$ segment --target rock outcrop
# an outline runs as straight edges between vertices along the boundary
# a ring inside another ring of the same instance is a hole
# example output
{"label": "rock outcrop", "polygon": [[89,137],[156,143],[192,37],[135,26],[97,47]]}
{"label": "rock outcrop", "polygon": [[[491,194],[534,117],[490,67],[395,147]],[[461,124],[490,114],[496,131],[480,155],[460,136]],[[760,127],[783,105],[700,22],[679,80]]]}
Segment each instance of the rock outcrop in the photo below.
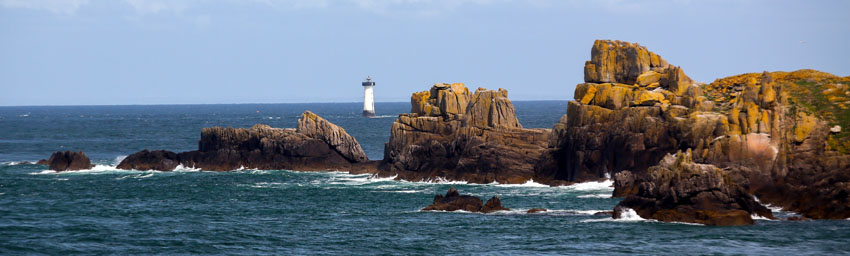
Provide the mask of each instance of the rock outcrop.
{"label": "rock outcrop", "polygon": [[126,157],[117,165],[116,169],[133,170],[151,170],[170,171],[175,169],[180,164],[180,160],[177,153],[164,150],[149,151],[148,149],[144,149],[143,151],[137,152]]}
{"label": "rock outcrop", "polygon": [[432,204],[422,209],[424,211],[454,211],[461,210],[471,212],[477,212],[488,213],[496,211],[506,211],[510,209],[502,207],[500,198],[498,196],[494,196],[485,203],[483,205],[481,199],[474,196],[460,195],[458,191],[452,187],[448,191],[445,196],[441,195],[436,195]]}
{"label": "rock outcrop", "polygon": [[[684,222],[723,226],[738,225],[749,225],[754,223],[751,216],[756,215],[773,218],[771,211],[756,202],[753,196],[730,179],[724,171],[712,165],[694,163],[691,157],[691,152],[680,152],[675,155],[668,155],[656,166],[650,167],[647,173],[636,181],[637,192],[633,195],[628,196],[615,207],[614,218],[619,218],[625,209],[633,209],[643,218],[653,219],[670,222]],[[628,183],[617,183],[619,189],[621,185],[628,185]]]}
{"label": "rock outcrop", "polygon": [[91,169],[93,166],[89,158],[81,151],[74,152],[72,151],[58,151],[53,153],[50,157],[46,162],[47,165],[49,165],[49,169],[57,172],[68,171]]}
{"label": "rock outcrop", "polygon": [[369,161],[358,142],[339,127],[307,110],[298,121],[298,128],[273,128],[266,125],[258,124],[248,129],[215,127],[202,129],[199,150],[179,153],[164,151],[142,151],[129,156],[118,165],[119,169],[154,170],[170,171],[180,164],[187,167],[198,168],[203,170],[222,171],[235,170],[240,168],[257,169],[282,169],[308,171],[337,170],[360,171],[365,168],[376,169],[376,163]]}
{"label": "rock outcrop", "polygon": [[842,128],[850,124],[850,77],[840,77],[811,70],[753,73],[719,79],[709,84],[694,83],[680,67],[672,66],[657,55],[636,44],[602,40],[594,43],[590,59],[585,66],[585,82],[576,86],[575,99],[568,104],[567,114],[554,126],[552,143],[554,165],[543,166],[539,172],[553,173],[553,178],[571,181],[593,180],[610,174],[620,186],[615,191],[615,196],[620,197],[638,193],[636,185],[665,155],[680,151],[692,150],[694,162],[716,166],[733,182],[765,202],[798,212],[809,218],[841,219],[850,217],[850,134]]}
{"label": "rock outcrop", "polygon": [[635,84],[639,76],[653,70],[662,69],[670,66],[664,59],[640,45],[621,41],[598,40],[595,41],[591,51],[591,60],[587,61],[584,69],[585,81],[589,83],[608,83]]}
{"label": "rock outcrop", "polygon": [[472,95],[463,83],[454,84],[436,84],[428,91],[414,93],[411,98],[411,114],[401,114],[392,126],[390,140],[385,146],[384,155],[380,174],[384,176],[398,175],[398,179],[413,180],[446,179],[451,180],[462,180],[474,183],[523,183],[531,179],[546,182],[548,177],[535,175],[536,166],[547,163],[549,129],[523,129],[517,118],[513,104],[507,99],[508,93],[505,89],[491,90],[480,88]]}
{"label": "rock outcrop", "polygon": [[351,136],[342,128],[307,110],[298,121],[296,132],[311,138],[320,140],[331,146],[334,150],[340,154],[350,162],[364,162],[368,160],[367,156],[355,138]]}
{"label": "rock outcrop", "polygon": [[703,136],[713,138],[722,134],[715,123],[709,121],[721,118],[701,111],[711,109],[712,103],[703,98],[701,89],[678,67],[670,65],[656,54],[637,44],[615,41],[599,40],[594,43],[590,59],[585,66],[585,83],[576,85],[575,100],[568,103],[567,113],[554,127],[554,136],[550,146],[554,148],[555,169],[549,170],[556,178],[571,181],[582,181],[593,180],[625,170],[640,174],[667,154],[683,148],[694,147]]}

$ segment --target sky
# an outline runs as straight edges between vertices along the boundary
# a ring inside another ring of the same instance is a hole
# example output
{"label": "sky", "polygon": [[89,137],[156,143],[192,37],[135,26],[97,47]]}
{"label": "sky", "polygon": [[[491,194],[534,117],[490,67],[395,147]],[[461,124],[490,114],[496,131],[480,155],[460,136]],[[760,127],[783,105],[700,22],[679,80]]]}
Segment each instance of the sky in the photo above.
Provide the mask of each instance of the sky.
{"label": "sky", "polygon": [[369,75],[376,81],[375,96],[377,102],[408,101],[412,92],[426,90],[437,82],[464,82],[469,88],[506,88],[512,100],[571,100],[576,84],[583,82],[583,67],[595,39],[612,39],[641,43],[701,83],[741,73],[769,71],[789,71],[810,68],[848,77],[850,69],[850,1],[735,1],[501,0],[51,0],[0,0],[0,105],[81,105],[362,102],[362,80]]}

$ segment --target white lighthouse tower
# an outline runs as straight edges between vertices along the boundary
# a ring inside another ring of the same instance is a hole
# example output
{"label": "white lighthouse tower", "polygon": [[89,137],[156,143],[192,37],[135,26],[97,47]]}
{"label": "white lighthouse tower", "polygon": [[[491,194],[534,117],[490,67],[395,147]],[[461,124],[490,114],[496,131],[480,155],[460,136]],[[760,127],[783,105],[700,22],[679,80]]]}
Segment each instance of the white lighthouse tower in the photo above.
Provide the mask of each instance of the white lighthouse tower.
{"label": "white lighthouse tower", "polygon": [[374,100],[373,89],[376,83],[371,80],[371,77],[367,77],[365,81],[361,83],[364,89],[364,98],[363,117],[374,117],[375,115]]}

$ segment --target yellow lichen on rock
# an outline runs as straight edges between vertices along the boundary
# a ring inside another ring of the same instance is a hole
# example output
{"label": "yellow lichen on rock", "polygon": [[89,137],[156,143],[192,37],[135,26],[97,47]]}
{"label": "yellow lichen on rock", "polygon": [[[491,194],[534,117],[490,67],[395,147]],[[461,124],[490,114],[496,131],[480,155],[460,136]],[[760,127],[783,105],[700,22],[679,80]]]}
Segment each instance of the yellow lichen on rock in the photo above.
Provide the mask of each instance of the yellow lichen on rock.
{"label": "yellow lichen on rock", "polygon": [[427,104],[428,106],[428,101],[430,97],[430,91],[422,91],[420,92],[416,92],[412,94],[411,99],[411,113],[416,114],[423,114],[427,115],[430,111],[426,109]]}
{"label": "yellow lichen on rock", "polygon": [[635,92],[634,100],[631,105],[636,106],[651,106],[657,103],[670,104],[665,98],[664,94],[656,91],[643,90],[639,90]]}
{"label": "yellow lichen on rock", "polygon": [[624,84],[618,84],[606,83],[597,85],[597,91],[593,100],[594,104],[611,109],[620,109],[628,105],[632,100],[632,88]]}
{"label": "yellow lichen on rock", "polygon": [[804,112],[798,112],[796,118],[796,124],[794,128],[794,138],[796,142],[803,142],[807,138],[809,133],[814,129],[817,124],[817,119],[814,117]]}
{"label": "yellow lichen on rock", "polygon": [[579,100],[583,104],[590,104],[594,98],[597,91],[597,84],[591,83],[583,83],[577,85],[574,95],[576,100]]}
{"label": "yellow lichen on rock", "polygon": [[653,71],[649,71],[644,73],[637,77],[637,85],[642,86],[647,86],[656,83],[660,80],[661,76],[661,74],[657,72]]}

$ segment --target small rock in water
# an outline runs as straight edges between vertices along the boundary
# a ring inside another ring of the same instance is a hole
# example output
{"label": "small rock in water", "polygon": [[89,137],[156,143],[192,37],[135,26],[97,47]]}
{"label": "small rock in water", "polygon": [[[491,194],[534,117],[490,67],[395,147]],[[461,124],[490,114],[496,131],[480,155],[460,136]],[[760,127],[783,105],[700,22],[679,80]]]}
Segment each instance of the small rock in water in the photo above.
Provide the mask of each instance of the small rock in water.
{"label": "small rock in water", "polygon": [[45,162],[49,165],[49,169],[59,172],[64,171],[69,171],[89,169],[93,167],[89,158],[81,151],[74,152],[72,151],[58,151],[53,153],[50,158]]}
{"label": "small rock in water", "polygon": [[602,211],[600,212],[595,213],[592,215],[597,216],[612,216],[614,215],[614,211]]}
{"label": "small rock in water", "polygon": [[424,211],[453,211],[462,210],[472,212],[478,212],[487,213],[495,211],[505,211],[510,209],[502,207],[500,198],[498,196],[494,196],[484,204],[480,198],[474,196],[464,195],[460,195],[458,191],[452,186],[448,191],[445,196],[441,195],[436,195],[432,204],[422,209]]}
{"label": "small rock in water", "polygon": [[526,212],[529,214],[541,212],[546,212],[547,210],[548,209],[538,208],[533,208],[531,209],[530,209]]}

